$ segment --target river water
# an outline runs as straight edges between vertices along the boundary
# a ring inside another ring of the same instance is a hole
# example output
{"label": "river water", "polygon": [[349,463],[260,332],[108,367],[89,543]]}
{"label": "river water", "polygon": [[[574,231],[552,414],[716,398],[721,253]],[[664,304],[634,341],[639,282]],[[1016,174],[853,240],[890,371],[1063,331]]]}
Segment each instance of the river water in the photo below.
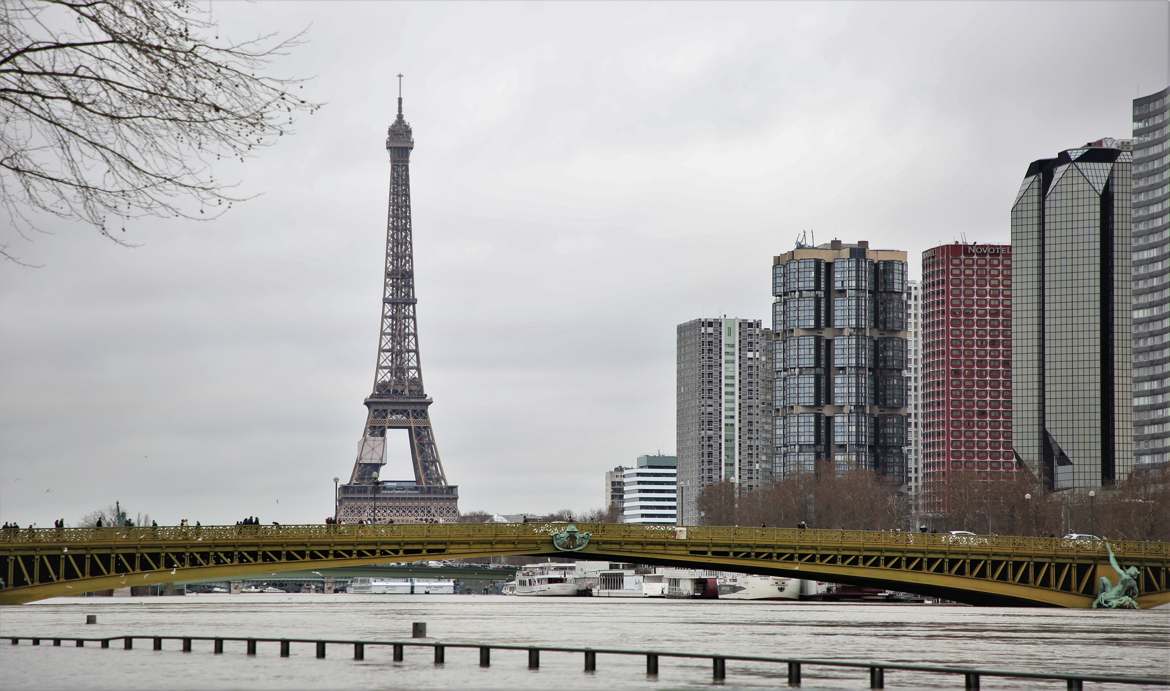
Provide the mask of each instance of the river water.
{"label": "river water", "polygon": [[[1126,612],[1079,610],[962,607],[958,606],[519,597],[459,595],[452,596],[209,594],[150,598],[62,598],[16,607],[0,607],[0,636],[202,635],[396,640],[409,639],[412,621],[427,622],[429,636],[447,642],[542,644],[969,666],[1003,669],[1161,676],[1170,675],[1170,608]],[[0,689],[166,689],[505,688],[514,689],[587,688],[593,689],[710,686],[711,661],[661,659],[658,678],[646,678],[643,658],[599,655],[596,673],[584,674],[581,654],[544,652],[539,670],[529,671],[524,651],[493,651],[491,668],[479,668],[477,650],[447,649],[446,665],[434,667],[430,649],[406,648],[404,662],[393,662],[390,648],[367,647],[365,661],[353,661],[350,647],[332,646],[325,661],[316,659],[311,644],[293,644],[291,658],[279,658],[277,644],[261,644],[256,657],[245,657],[244,642],[227,642],[223,656],[212,656],[210,641],[195,642],[194,653],[182,653],[176,640],[155,653],[147,641],[138,641],[134,650],[40,646],[4,642],[0,647]],[[737,687],[785,686],[785,666],[728,661],[726,685]],[[866,688],[866,672],[804,668],[804,688]],[[889,688],[956,688],[962,678],[890,671],[885,680]],[[1026,682],[983,679],[983,688],[1020,688]],[[84,625],[86,613],[98,615],[98,625]],[[1034,688],[1064,688],[1050,683]]]}

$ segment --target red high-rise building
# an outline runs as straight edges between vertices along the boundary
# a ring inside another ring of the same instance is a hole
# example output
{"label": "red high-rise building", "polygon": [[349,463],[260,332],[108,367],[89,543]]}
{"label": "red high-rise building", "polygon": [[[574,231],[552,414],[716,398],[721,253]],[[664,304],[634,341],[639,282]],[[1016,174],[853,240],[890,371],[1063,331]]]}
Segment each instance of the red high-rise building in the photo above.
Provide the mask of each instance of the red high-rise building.
{"label": "red high-rise building", "polygon": [[923,253],[921,363],[922,486],[924,495],[923,510],[933,513],[946,512],[947,481],[957,473],[988,480],[1012,478],[1016,467],[1012,445],[1011,245],[952,244],[932,248]]}

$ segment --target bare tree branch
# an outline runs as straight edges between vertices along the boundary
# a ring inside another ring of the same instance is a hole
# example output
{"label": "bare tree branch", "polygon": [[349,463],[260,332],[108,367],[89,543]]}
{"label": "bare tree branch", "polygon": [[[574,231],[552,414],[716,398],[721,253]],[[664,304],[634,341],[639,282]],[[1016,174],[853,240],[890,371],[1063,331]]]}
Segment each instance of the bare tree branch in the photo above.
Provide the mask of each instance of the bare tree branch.
{"label": "bare tree branch", "polygon": [[[296,113],[316,111],[320,106],[292,93],[304,87],[300,80],[265,76],[262,72],[271,60],[300,44],[303,32],[286,39],[267,34],[240,41],[221,40],[214,26],[191,0],[7,0],[0,8],[0,202],[16,238],[29,243],[39,215],[76,218],[118,244],[130,244],[112,234],[115,227],[125,231],[125,222],[145,217],[215,218],[246,197],[231,194],[232,185],[211,174],[212,165],[226,156],[241,162],[289,131]],[[0,258],[27,266],[5,237],[0,237]]]}

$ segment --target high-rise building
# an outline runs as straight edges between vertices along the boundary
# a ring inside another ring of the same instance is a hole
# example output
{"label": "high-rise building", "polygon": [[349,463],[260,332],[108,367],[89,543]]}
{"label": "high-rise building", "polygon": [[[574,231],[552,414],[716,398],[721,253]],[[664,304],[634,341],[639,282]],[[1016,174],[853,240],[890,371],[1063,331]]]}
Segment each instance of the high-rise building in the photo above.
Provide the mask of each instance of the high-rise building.
{"label": "high-rise building", "polygon": [[621,522],[626,523],[671,525],[677,522],[677,456],[645,455],[637,458],[634,466],[623,469],[623,509]]}
{"label": "high-rise building", "polygon": [[970,476],[990,480],[1010,477],[1016,467],[1012,450],[1012,249],[1011,245],[990,245],[955,243],[927,249],[922,256],[923,292],[921,402],[923,512],[946,512],[947,483],[954,473],[966,471]]}
{"label": "high-rise building", "polygon": [[1133,440],[1131,380],[1131,153],[1122,144],[1111,140],[1061,152],[1057,157],[1031,162],[1012,207],[1012,443],[1017,458],[1051,489],[1094,488],[1124,480],[1133,467]]}
{"label": "high-rise building", "polygon": [[775,379],[774,391],[776,464],[779,477],[831,469],[838,474],[856,469],[872,469],[885,479],[901,484],[906,481],[907,409],[906,377],[907,353],[906,251],[870,249],[865,240],[851,246],[837,240],[814,247],[802,245],[773,259],[773,316]]}
{"label": "high-rise building", "polygon": [[724,481],[734,482],[741,491],[753,489],[771,478],[771,371],[768,343],[769,332],[761,327],[761,321],[725,317],[694,319],[677,327],[677,351],[676,426],[682,517],[684,524],[698,523],[698,499],[705,487]]}
{"label": "high-rise building", "polygon": [[907,282],[907,365],[903,373],[906,379],[907,395],[907,443],[904,449],[907,470],[906,483],[908,493],[917,508],[920,502],[922,472],[921,435],[921,347],[922,320],[921,299],[921,282],[911,280]]}
{"label": "high-rise building", "polygon": [[1135,462],[1137,466],[1170,462],[1170,88],[1133,100],[1132,270],[1133,274],[1133,413]]}
{"label": "high-rise building", "polygon": [[623,466],[618,466],[605,473],[604,508],[620,520],[623,511],[624,499],[624,475],[627,468]]}

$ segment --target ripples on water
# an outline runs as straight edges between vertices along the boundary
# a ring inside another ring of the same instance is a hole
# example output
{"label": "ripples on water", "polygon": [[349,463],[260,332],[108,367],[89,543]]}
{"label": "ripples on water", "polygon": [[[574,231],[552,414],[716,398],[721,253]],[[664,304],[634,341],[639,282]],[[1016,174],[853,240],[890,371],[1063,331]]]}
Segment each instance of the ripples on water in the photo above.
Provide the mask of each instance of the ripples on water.
{"label": "ripples on water", "polygon": [[[1134,612],[933,606],[480,596],[393,596],[240,594],[153,598],[65,598],[17,607],[0,607],[0,635],[203,635],[396,640],[410,638],[411,622],[426,621],[431,637],[449,642],[563,645],[949,665],[1049,672],[1109,673],[1146,676],[1170,675],[1170,608]],[[196,642],[193,654],[180,653],[178,641],[166,643],[163,653],[138,640],[136,650],[0,645],[0,689],[104,688],[111,689],[253,688],[280,689],[496,687],[533,689],[703,686],[711,683],[710,660],[661,660],[658,679],[646,679],[643,659],[598,655],[596,674],[584,674],[581,655],[543,652],[539,670],[529,672],[524,651],[493,651],[491,668],[480,669],[476,650],[448,650],[446,666],[434,668],[430,649],[407,649],[403,663],[392,662],[390,648],[367,648],[365,662],[352,661],[352,648],[332,647],[326,660],[316,660],[311,644],[293,645],[291,658],[279,659],[277,643],[260,644],[257,657],[244,657],[244,642],[227,642],[224,655],[212,657],[211,642]],[[727,664],[727,686],[785,686],[784,666],[731,662]],[[804,668],[804,688],[863,688],[869,685],[864,672]],[[890,671],[885,680],[890,688],[957,688],[961,679]],[[1024,682],[983,680],[983,688],[1019,688]],[[98,614],[99,625],[84,626],[85,614]]]}

